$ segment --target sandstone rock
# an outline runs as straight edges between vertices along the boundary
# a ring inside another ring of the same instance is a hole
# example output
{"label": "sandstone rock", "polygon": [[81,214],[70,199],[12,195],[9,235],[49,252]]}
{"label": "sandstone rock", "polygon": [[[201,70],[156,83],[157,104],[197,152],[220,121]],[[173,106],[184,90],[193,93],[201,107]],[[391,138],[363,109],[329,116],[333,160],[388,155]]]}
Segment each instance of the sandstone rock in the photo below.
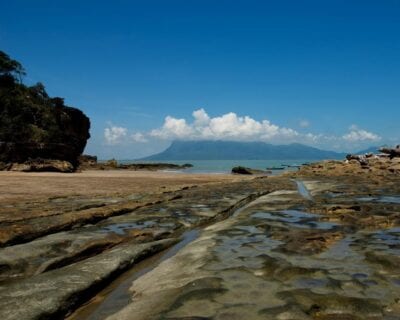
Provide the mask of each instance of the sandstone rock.
{"label": "sandstone rock", "polygon": [[97,165],[97,156],[87,155],[82,155],[80,156],[79,156],[78,160],[80,168],[84,168],[91,167]]}
{"label": "sandstone rock", "polygon": [[41,172],[45,171],[56,172],[60,172],[69,173],[74,171],[74,166],[70,162],[66,161],[58,160],[53,160],[38,159],[34,160],[30,160],[26,162],[22,163],[13,163],[9,169],[10,171],[31,172]]}
{"label": "sandstone rock", "polygon": [[118,166],[118,162],[114,159],[110,159],[112,160],[108,160],[105,164],[105,166],[112,168],[117,168]]}
{"label": "sandstone rock", "polygon": [[2,319],[14,319],[18,320],[39,319],[52,319],[66,313],[84,298],[89,292],[106,284],[110,278],[132,266],[135,263],[144,258],[160,251],[176,243],[178,239],[166,239],[144,244],[133,244],[127,243],[102,254],[68,266],[32,277],[28,279],[0,286],[0,315]]}

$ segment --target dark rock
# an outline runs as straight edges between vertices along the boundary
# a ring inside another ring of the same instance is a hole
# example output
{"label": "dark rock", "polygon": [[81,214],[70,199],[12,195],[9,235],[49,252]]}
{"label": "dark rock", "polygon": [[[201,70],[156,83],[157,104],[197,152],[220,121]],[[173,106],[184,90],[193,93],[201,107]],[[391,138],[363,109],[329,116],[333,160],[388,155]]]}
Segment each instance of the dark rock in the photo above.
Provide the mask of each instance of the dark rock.
{"label": "dark rock", "polygon": [[8,169],[12,166],[11,165],[10,163],[0,162],[0,171],[1,171],[10,170]]}
{"label": "dark rock", "polygon": [[231,169],[233,170],[231,172],[235,174],[246,174],[250,175],[253,174],[250,168],[242,167],[243,166],[238,166]]}
{"label": "dark rock", "polygon": [[260,170],[254,169],[249,168],[241,166],[237,166],[237,167],[232,168],[231,172],[234,174],[243,174],[247,175],[258,174],[264,174],[268,173],[268,172]]}
{"label": "dark rock", "polygon": [[383,147],[379,149],[379,151],[385,154],[388,154],[391,159],[395,158],[396,157],[400,157],[400,145],[398,145],[394,148],[389,148]]}
{"label": "dark rock", "polygon": [[119,164],[114,158],[103,163],[93,163],[90,165],[85,164],[81,165],[81,169],[87,169],[110,170],[117,170],[121,169],[124,170],[136,170],[134,171],[140,170],[153,171],[170,169],[175,170],[180,170],[189,168],[194,166],[190,164],[185,164],[181,165],[169,163],[137,163]]}
{"label": "dark rock", "polygon": [[135,164],[130,164],[120,165],[117,167],[121,169],[142,170],[157,170],[174,169],[178,170],[182,169],[186,169],[194,166],[190,164],[185,164],[181,165],[169,163],[133,163]]}
{"label": "dark rock", "polygon": [[[58,120],[57,127],[62,133],[53,136],[51,132],[47,142],[40,139],[36,141],[0,141],[0,161],[18,163],[23,163],[28,160],[37,158],[61,160],[71,162],[75,167],[78,163],[78,158],[85,148],[87,140],[90,136],[89,133],[90,123],[89,118],[84,115],[79,109],[67,107],[51,110],[43,110],[43,118],[46,112],[49,112],[49,117],[53,117]],[[33,124],[27,122],[24,125],[28,126]],[[46,131],[46,127],[40,129]],[[13,121],[11,117],[10,121]]]}
{"label": "dark rock", "polygon": [[[359,162],[362,167],[367,167],[368,165],[367,155],[355,155],[349,154],[345,156],[347,161],[355,160]],[[371,158],[372,156],[371,154],[368,158]]]}

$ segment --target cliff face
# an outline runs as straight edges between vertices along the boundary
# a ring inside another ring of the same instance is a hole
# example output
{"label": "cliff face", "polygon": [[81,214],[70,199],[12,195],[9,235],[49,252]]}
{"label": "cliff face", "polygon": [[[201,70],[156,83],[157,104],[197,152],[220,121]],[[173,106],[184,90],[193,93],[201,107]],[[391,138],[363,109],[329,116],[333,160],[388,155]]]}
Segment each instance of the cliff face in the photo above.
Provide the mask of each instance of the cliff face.
{"label": "cliff face", "polygon": [[22,163],[30,159],[40,158],[67,161],[76,167],[78,157],[83,151],[90,136],[89,132],[90,126],[89,118],[80,110],[64,105],[64,100],[57,97],[53,98],[48,96],[43,85],[39,83],[33,86],[29,87],[19,82],[13,73],[2,68],[1,59],[0,60],[0,162],[13,162]]}
{"label": "cliff face", "polygon": [[[51,130],[45,125],[41,125],[34,121],[30,121],[24,122],[19,125],[12,125],[14,130],[26,131],[26,139],[22,139],[18,138],[18,133],[14,136],[0,135],[0,161],[5,162],[16,162],[20,163],[28,160],[37,158],[62,160],[69,161],[75,166],[78,158],[82,153],[86,145],[87,140],[90,136],[89,134],[90,122],[88,117],[83,114],[80,110],[68,107],[64,107],[56,110],[50,110],[50,108],[42,108],[38,114],[39,118],[50,118],[54,126]],[[15,118],[3,111],[0,115],[0,125],[4,130],[2,120],[13,122]],[[2,109],[1,100],[0,98],[0,110]],[[13,107],[19,109],[18,104]],[[35,132],[40,131],[40,136]]]}

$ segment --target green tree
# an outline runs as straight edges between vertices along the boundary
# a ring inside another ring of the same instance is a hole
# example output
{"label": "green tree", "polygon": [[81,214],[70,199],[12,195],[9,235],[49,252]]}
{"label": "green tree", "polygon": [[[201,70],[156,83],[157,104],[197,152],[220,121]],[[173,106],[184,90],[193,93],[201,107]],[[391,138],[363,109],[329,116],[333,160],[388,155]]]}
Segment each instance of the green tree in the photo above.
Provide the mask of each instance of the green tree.
{"label": "green tree", "polygon": [[9,77],[11,76],[14,80],[18,80],[21,84],[22,80],[22,77],[26,74],[24,69],[21,64],[17,61],[12,59],[4,52],[0,50],[0,77]]}

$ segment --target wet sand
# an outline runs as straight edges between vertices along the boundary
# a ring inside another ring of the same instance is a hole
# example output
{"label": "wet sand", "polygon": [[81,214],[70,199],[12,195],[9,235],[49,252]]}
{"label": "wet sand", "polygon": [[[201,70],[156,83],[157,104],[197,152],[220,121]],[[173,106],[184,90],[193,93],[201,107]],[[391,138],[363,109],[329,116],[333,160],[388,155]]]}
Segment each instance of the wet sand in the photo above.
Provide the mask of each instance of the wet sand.
{"label": "wet sand", "polygon": [[78,195],[81,196],[97,196],[106,195],[151,192],[162,191],[200,184],[224,182],[248,179],[248,177],[238,176],[227,174],[190,174],[178,172],[160,172],[117,170],[110,171],[94,170],[89,170],[79,173],[53,173],[49,172],[37,173],[27,173],[4,171],[0,173],[0,205],[6,203],[22,200],[39,200],[52,197],[62,197]]}

